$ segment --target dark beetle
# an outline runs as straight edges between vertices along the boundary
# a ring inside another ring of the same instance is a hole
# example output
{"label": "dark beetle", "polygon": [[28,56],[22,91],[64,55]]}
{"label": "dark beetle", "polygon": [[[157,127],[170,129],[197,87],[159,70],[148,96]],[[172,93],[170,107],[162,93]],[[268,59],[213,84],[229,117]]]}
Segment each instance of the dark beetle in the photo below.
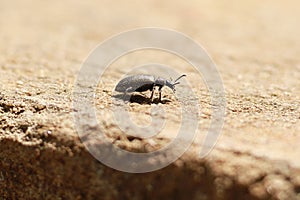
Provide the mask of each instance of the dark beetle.
{"label": "dark beetle", "polygon": [[181,83],[176,81],[187,75],[184,74],[179,77],[173,82],[170,81],[160,77],[156,77],[152,75],[138,74],[140,75],[133,75],[126,77],[120,81],[117,85],[115,89],[116,91],[125,93],[136,92],[141,92],[149,90],[152,91],[150,99],[153,100],[153,96],[155,88],[156,87],[160,88],[159,89],[159,101],[161,101],[161,90],[163,86],[166,86],[170,88],[174,93],[175,91],[175,85]]}

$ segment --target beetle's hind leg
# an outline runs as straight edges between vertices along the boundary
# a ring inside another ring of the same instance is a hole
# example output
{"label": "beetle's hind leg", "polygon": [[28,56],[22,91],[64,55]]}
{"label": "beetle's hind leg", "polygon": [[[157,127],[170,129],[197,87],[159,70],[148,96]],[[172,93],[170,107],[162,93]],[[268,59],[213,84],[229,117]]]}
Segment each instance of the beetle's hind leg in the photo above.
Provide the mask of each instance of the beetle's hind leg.
{"label": "beetle's hind leg", "polygon": [[123,99],[126,103],[130,101],[130,96],[131,98],[130,94],[128,98],[128,93],[131,91],[132,87],[130,87],[126,89],[123,95]]}
{"label": "beetle's hind leg", "polygon": [[150,98],[151,102],[153,102],[153,98],[155,89],[155,86],[153,86],[152,91]]}

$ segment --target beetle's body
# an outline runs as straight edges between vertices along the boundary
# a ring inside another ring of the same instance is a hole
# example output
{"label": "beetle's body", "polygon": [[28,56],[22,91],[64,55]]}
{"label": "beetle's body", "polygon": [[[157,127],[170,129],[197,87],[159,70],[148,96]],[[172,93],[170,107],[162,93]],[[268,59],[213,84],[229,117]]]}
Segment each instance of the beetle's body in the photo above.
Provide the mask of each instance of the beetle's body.
{"label": "beetle's body", "polygon": [[178,78],[173,82],[170,81],[160,77],[156,77],[151,75],[140,74],[138,75],[134,75],[126,77],[120,81],[117,85],[115,89],[116,91],[125,93],[136,92],[141,92],[149,90],[153,92],[152,93],[150,98],[152,101],[155,87],[159,87],[159,100],[161,100],[161,91],[162,87],[166,86],[170,88],[174,93],[175,91],[175,85],[180,83],[179,82],[175,82],[184,76],[186,75],[183,75]]}
{"label": "beetle's body", "polygon": [[155,77],[150,75],[131,75],[133,76],[129,76],[121,80],[117,85],[115,89],[116,91],[121,92],[133,92],[138,91],[136,92],[141,92],[153,89],[155,80]]}

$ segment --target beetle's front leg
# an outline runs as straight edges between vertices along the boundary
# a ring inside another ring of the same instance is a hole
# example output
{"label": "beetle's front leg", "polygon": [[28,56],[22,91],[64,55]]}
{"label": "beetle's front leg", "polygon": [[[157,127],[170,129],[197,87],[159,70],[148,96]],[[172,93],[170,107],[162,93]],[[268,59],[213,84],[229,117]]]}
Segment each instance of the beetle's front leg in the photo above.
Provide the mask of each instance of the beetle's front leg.
{"label": "beetle's front leg", "polygon": [[161,102],[161,99],[162,87],[159,87],[159,102]]}

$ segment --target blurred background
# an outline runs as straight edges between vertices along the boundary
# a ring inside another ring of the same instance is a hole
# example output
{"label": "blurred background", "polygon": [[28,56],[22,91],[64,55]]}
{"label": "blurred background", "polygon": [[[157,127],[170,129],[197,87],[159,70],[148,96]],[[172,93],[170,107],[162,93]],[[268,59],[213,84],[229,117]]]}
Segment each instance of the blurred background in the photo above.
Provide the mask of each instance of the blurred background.
{"label": "blurred background", "polygon": [[80,1],[37,1],[33,0],[23,1],[14,0],[10,1],[1,0],[0,4],[1,52],[18,52],[25,48],[36,49],[41,54],[49,54],[53,57],[64,58],[72,57],[72,59],[82,60],[86,54],[100,42],[113,35],[134,28],[151,26],[169,28],[182,32],[192,37],[204,46],[217,62],[221,62],[227,65],[238,62],[244,65],[258,60],[265,63],[274,64],[280,64],[287,61],[293,64],[299,52],[299,14],[297,10],[300,2],[295,0],[279,1],[270,1],[246,0],[242,2],[234,0],[229,1],[225,0],[215,1],[204,0],[200,1],[136,1]]}

